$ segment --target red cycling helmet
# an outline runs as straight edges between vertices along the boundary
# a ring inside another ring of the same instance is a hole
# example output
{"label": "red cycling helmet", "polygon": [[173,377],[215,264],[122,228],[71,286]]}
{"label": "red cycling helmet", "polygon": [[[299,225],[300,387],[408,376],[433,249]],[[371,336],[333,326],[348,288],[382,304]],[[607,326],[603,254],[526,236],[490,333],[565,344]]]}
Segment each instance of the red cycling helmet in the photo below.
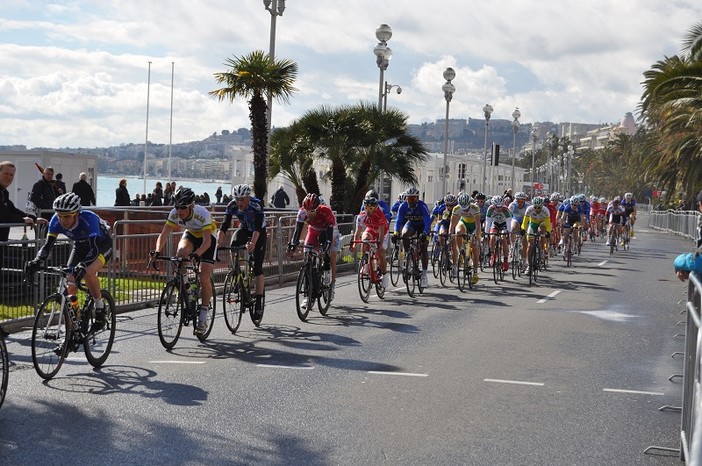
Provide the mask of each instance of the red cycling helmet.
{"label": "red cycling helmet", "polygon": [[302,205],[303,209],[308,210],[315,210],[320,204],[320,200],[318,195],[314,193],[309,193],[304,199]]}

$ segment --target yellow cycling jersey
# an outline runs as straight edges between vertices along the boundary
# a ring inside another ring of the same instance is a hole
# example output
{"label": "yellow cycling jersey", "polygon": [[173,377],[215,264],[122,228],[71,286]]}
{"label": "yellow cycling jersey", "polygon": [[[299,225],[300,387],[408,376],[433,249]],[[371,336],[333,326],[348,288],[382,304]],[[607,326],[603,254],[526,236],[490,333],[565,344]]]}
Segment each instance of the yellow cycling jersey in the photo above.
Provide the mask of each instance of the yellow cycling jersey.
{"label": "yellow cycling jersey", "polygon": [[202,238],[207,231],[213,232],[216,231],[217,226],[215,221],[212,219],[211,214],[204,206],[199,205],[195,205],[190,216],[184,221],[180,219],[175,208],[172,209],[166,221],[167,225],[172,226],[176,226],[177,225],[183,227],[196,238]]}
{"label": "yellow cycling jersey", "polygon": [[462,221],[467,224],[476,223],[480,218],[480,209],[478,205],[472,203],[464,208],[459,204],[454,207],[450,213],[446,212],[444,214],[444,219],[450,219],[451,216],[460,216]]}
{"label": "yellow cycling jersey", "polygon": [[529,227],[533,231],[537,230],[539,226],[543,225],[547,232],[552,232],[552,226],[550,220],[550,212],[548,208],[544,206],[541,207],[540,212],[537,212],[533,205],[531,205],[526,209],[521,226],[521,229],[526,231]]}

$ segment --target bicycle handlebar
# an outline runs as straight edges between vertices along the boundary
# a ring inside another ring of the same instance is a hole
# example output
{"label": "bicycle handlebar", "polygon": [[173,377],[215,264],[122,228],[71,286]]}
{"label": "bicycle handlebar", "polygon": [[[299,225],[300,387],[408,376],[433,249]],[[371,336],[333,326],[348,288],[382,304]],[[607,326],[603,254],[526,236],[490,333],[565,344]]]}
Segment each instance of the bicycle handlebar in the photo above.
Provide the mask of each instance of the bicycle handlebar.
{"label": "bicycle handlebar", "polygon": [[[28,285],[33,286],[34,282],[33,278],[35,272],[51,272],[56,275],[60,275],[66,277],[72,273],[72,269],[68,267],[64,266],[48,266],[40,264],[30,268],[25,266],[26,282]],[[75,282],[75,285],[79,290],[84,291],[88,291],[87,286],[81,281]]]}

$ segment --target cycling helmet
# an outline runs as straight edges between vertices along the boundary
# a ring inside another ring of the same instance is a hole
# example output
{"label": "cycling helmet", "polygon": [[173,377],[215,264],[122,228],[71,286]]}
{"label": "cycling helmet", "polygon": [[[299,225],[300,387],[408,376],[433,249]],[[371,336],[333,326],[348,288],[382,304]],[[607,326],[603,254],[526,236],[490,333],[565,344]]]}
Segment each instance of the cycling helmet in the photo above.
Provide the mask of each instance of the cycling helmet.
{"label": "cycling helmet", "polygon": [[458,200],[456,196],[451,194],[447,194],[444,199],[444,203],[447,205],[456,205],[458,202]]}
{"label": "cycling helmet", "polygon": [[628,192],[624,194],[624,198],[627,199],[631,199],[633,196],[634,195],[630,192]]}
{"label": "cycling helmet", "polygon": [[321,195],[317,196],[319,197],[319,204],[322,205],[326,205],[326,202],[323,196]]}
{"label": "cycling helmet", "polygon": [[176,206],[185,206],[191,204],[195,201],[195,194],[190,188],[181,186],[177,190],[174,195],[174,201]]}
{"label": "cycling helmet", "polygon": [[457,199],[458,204],[462,207],[464,208],[471,204],[471,200],[470,195],[466,193],[462,193]]}
{"label": "cycling helmet", "polygon": [[577,204],[579,203],[579,199],[577,195],[573,195],[570,199],[570,203],[573,204]]}
{"label": "cycling helmet", "polygon": [[526,200],[527,198],[527,197],[526,193],[522,192],[517,192],[515,195],[515,199],[518,200]]}
{"label": "cycling helmet", "polygon": [[474,196],[476,200],[486,200],[486,195],[483,193],[479,192]]}
{"label": "cycling helmet", "polygon": [[612,202],[618,203],[622,201],[621,200],[620,196],[617,196],[613,198]]}
{"label": "cycling helmet", "polygon": [[597,200],[596,196],[592,195],[591,197],[590,195],[590,202],[596,202]]}
{"label": "cycling helmet", "polygon": [[405,196],[415,196],[419,197],[420,192],[419,191],[416,187],[412,187],[408,189],[407,189],[405,193]]}
{"label": "cycling helmet", "polygon": [[58,213],[78,213],[81,209],[81,200],[79,196],[73,192],[69,192],[61,195],[54,200],[53,205],[54,210]]}
{"label": "cycling helmet", "polygon": [[539,196],[538,196],[533,199],[532,204],[535,206],[543,206],[544,202],[544,198]]}
{"label": "cycling helmet", "polygon": [[304,210],[313,210],[319,207],[320,203],[321,204],[319,195],[315,193],[309,193],[303,200],[302,206]]}
{"label": "cycling helmet", "polygon": [[555,192],[557,193],[552,193],[550,199],[553,201],[558,201],[559,197],[559,193]]}
{"label": "cycling helmet", "polygon": [[232,194],[235,198],[238,198],[247,197],[251,195],[251,189],[249,185],[245,184],[239,184],[233,187]]}
{"label": "cycling helmet", "polygon": [[371,189],[365,194],[365,198],[372,197],[376,199],[380,198],[379,197],[376,191],[372,189]]}
{"label": "cycling helmet", "polygon": [[577,197],[579,202],[587,201],[586,200],[586,196],[583,194],[579,194]]}
{"label": "cycling helmet", "polygon": [[504,202],[502,197],[498,195],[497,195],[493,197],[492,200],[493,205],[498,206],[503,206],[503,202]]}
{"label": "cycling helmet", "polygon": [[364,205],[372,205],[377,206],[378,204],[378,199],[374,197],[370,196],[366,196],[363,201]]}
{"label": "cycling helmet", "polygon": [[564,203],[562,204],[566,206],[570,205],[571,201],[570,203],[570,198],[565,198],[562,202]]}
{"label": "cycling helmet", "polygon": [[600,203],[604,203],[606,202],[606,198],[604,197],[600,197],[599,200]]}

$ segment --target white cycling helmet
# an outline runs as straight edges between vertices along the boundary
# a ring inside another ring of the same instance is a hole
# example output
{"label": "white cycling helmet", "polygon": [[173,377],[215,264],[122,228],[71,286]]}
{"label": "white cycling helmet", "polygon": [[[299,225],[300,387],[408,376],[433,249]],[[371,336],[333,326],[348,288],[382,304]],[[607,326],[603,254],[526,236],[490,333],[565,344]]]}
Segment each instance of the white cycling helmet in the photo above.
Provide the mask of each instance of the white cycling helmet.
{"label": "white cycling helmet", "polygon": [[471,197],[468,193],[464,193],[460,195],[459,194],[457,201],[460,206],[464,208],[470,205],[471,201]]}
{"label": "white cycling helmet", "polygon": [[522,192],[517,192],[515,195],[515,199],[518,200],[526,200],[527,198],[527,197],[526,193]]}
{"label": "white cycling helmet", "polygon": [[247,197],[251,195],[251,189],[249,185],[245,184],[237,184],[232,190],[232,195],[236,198],[238,198]]}
{"label": "white cycling helmet", "polygon": [[54,200],[53,205],[54,210],[58,213],[75,213],[80,211],[82,207],[81,204],[81,200],[79,196],[73,192],[69,192],[61,195]]}
{"label": "white cycling helmet", "polygon": [[633,196],[634,195],[630,192],[628,192],[624,194],[624,198],[627,199],[631,199]]}
{"label": "white cycling helmet", "polygon": [[544,198],[540,196],[537,196],[532,200],[532,204],[535,206],[543,206],[544,202]]}
{"label": "white cycling helmet", "polygon": [[405,192],[405,196],[416,196],[418,197],[420,193],[418,189],[415,187],[411,187]]}
{"label": "white cycling helmet", "polygon": [[500,206],[502,206],[504,202],[503,198],[501,196],[497,195],[493,197],[492,200],[493,205]]}

